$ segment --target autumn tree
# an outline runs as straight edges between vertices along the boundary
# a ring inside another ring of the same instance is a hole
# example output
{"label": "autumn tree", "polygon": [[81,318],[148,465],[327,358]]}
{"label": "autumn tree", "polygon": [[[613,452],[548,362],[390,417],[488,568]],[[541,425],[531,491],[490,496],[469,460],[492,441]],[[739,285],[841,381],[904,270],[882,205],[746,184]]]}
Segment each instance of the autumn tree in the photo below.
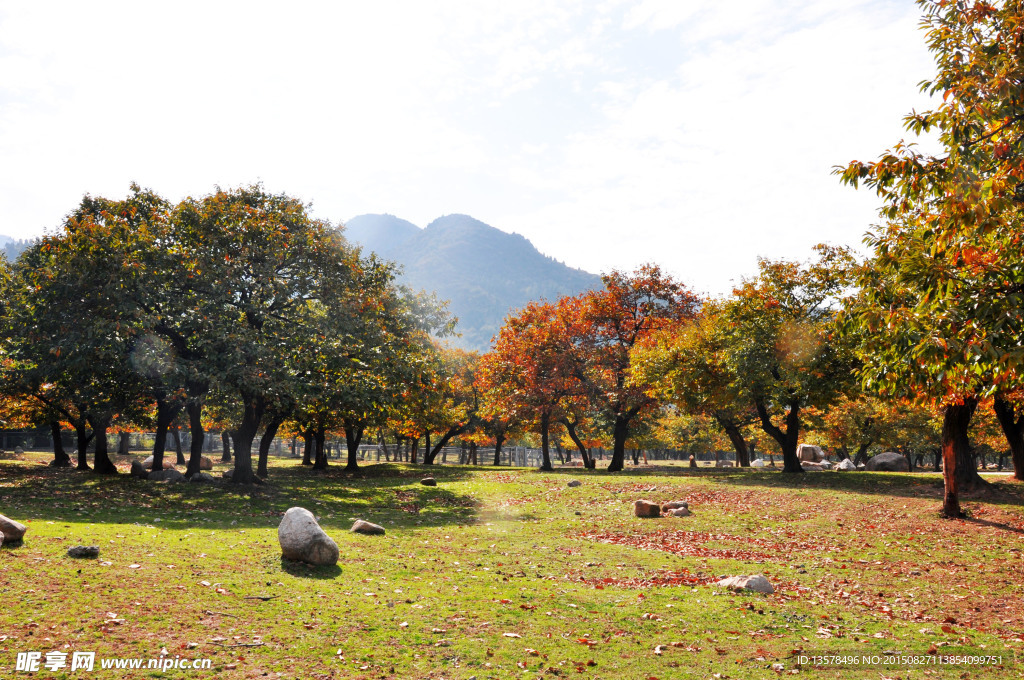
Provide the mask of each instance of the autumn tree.
{"label": "autumn tree", "polygon": [[[917,0],[924,11],[928,47],[936,59],[937,75],[921,84],[924,92],[942,97],[936,108],[906,116],[906,128],[914,134],[931,133],[942,149],[934,155],[902,142],[873,162],[853,162],[838,171],[843,181],[856,187],[860,182],[875,190],[884,203],[881,214],[885,222],[867,238],[874,256],[860,277],[861,296],[851,310],[855,325],[861,330],[865,382],[882,392],[941,402],[944,408],[942,441],[945,488],[943,515],[960,517],[959,492],[980,487],[967,431],[980,400],[991,395],[1013,395],[1021,388],[1024,327],[1024,273],[1021,244],[1021,204],[1024,199],[1024,51],[1024,14],[1018,0],[1002,3]],[[1011,449],[1021,450],[1009,409],[1002,406],[1000,420],[1007,423]],[[1017,475],[1024,461],[1016,457]]]}

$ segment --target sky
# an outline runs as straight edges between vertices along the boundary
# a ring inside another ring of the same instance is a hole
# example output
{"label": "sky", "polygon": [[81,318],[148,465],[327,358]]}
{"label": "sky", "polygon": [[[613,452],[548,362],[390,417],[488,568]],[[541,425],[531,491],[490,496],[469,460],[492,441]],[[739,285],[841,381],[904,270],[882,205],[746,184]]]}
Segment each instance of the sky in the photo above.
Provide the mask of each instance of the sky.
{"label": "sky", "polygon": [[859,246],[877,216],[878,200],[869,190],[844,187],[832,173],[833,166],[874,158],[906,136],[902,117],[931,105],[917,85],[935,72],[920,26],[920,8],[911,0],[737,0],[722,4],[687,0],[522,0],[491,2],[455,0],[292,2],[31,2],[0,0],[0,234],[23,238],[55,231],[84,195],[125,197],[133,180],[173,200],[255,182],[311,203],[313,215],[339,223],[362,213],[391,213],[423,227],[438,216],[460,212],[528,238],[545,254],[595,274],[655,262],[695,290],[719,296],[757,271],[757,258],[807,260],[817,242]]}

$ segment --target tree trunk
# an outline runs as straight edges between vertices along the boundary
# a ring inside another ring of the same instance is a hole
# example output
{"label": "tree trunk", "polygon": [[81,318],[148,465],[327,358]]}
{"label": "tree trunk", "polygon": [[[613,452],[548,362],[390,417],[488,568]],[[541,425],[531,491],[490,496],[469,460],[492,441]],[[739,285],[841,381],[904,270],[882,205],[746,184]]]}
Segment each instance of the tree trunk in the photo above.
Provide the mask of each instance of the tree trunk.
{"label": "tree trunk", "polygon": [[[968,431],[972,416],[977,405],[977,400],[969,399],[963,404],[952,404],[947,406],[944,411],[941,437],[944,485],[945,490],[942,514],[949,519],[963,517],[959,502],[959,491],[968,488],[961,485],[961,472],[958,468],[971,459]],[[975,476],[978,471],[971,469]],[[966,467],[973,468],[969,463]]]}
{"label": "tree trunk", "polygon": [[93,434],[88,432],[87,427],[86,419],[83,417],[72,423],[75,427],[78,450],[78,457],[77,470],[90,470],[87,458],[87,449],[89,441],[93,438]]}
{"label": "tree trunk", "polygon": [[570,421],[566,417],[559,421],[565,426],[570,438],[580,452],[585,469],[594,469],[595,463],[588,451],[580,439],[576,427],[578,423]]}
{"label": "tree trunk", "polygon": [[159,471],[163,469],[163,461],[169,425],[177,415],[180,407],[167,400],[165,396],[159,394],[156,399],[157,407],[156,432],[153,453],[152,471]]}
{"label": "tree trunk", "polygon": [[800,473],[804,472],[796,453],[799,433],[799,401],[791,401],[789,411],[786,416],[786,431],[784,432],[772,423],[765,404],[759,400],[755,405],[762,425],[762,429],[779,444],[783,454],[783,472],[790,473]]}
{"label": "tree trunk", "polygon": [[[419,441],[419,437],[417,437],[408,442],[408,461],[412,464],[417,464]],[[428,442],[429,440],[429,434],[428,436]]]}
{"label": "tree trunk", "polygon": [[203,403],[198,400],[190,400],[186,406],[189,417],[191,439],[190,446],[190,454],[185,475],[190,477],[200,471],[205,439],[205,432],[202,425],[202,417]]}
{"label": "tree trunk", "polygon": [[118,473],[117,469],[110,459],[108,453],[107,430],[109,426],[109,418],[96,417],[90,419],[93,427],[93,434],[95,438],[94,463],[94,472],[105,475]]}
{"label": "tree trunk", "polygon": [[257,476],[264,478],[268,477],[268,460],[270,447],[284,418],[276,416],[267,423],[265,431],[260,440],[257,470]]}
{"label": "tree trunk", "polygon": [[733,446],[737,457],[737,465],[740,467],[750,467],[750,460],[748,456],[748,446],[738,426],[730,419],[715,415],[715,418],[726,434]]}
{"label": "tree trunk", "polygon": [[232,458],[231,451],[231,438],[229,430],[224,430],[221,435],[223,448],[221,462],[231,462]]}
{"label": "tree trunk", "polygon": [[308,429],[301,431],[303,442],[303,457],[301,465],[306,466],[313,466],[314,432],[312,428],[308,428]]}
{"label": "tree trunk", "polygon": [[117,454],[126,456],[130,454],[130,433],[126,432],[121,432],[119,435]]}
{"label": "tree trunk", "polygon": [[858,449],[853,461],[855,465],[866,464],[868,459],[867,452],[872,442],[869,442],[864,443],[862,442]]}
{"label": "tree trunk", "polygon": [[357,461],[357,457],[359,446],[364,430],[364,425],[355,423],[345,423],[344,429],[345,433],[347,454],[347,462],[343,472],[355,473],[359,471],[359,467]]}
{"label": "tree trunk", "polygon": [[71,461],[70,456],[64,451],[62,438],[61,425],[59,421],[54,420],[50,422],[51,435],[53,443],[54,455],[54,459],[51,463],[51,466],[58,467],[71,467]]}
{"label": "tree trunk", "polygon": [[506,436],[502,434],[495,436],[495,441],[494,466],[501,466],[501,454],[503,442],[506,440]]}
{"label": "tree trunk", "polygon": [[1011,403],[997,396],[994,402],[995,413],[1008,442],[1014,469],[1013,478],[1020,481],[1024,481],[1024,414],[1016,418],[1016,409]]}
{"label": "tree trunk", "polygon": [[176,456],[176,465],[186,465],[187,461],[184,456],[180,434],[180,428],[177,424],[173,424],[170,429],[175,448]]}
{"label": "tree trunk", "polygon": [[550,458],[549,443],[550,415],[546,410],[541,417],[541,439],[542,463],[539,470],[546,471],[553,471],[553,467]]}
{"label": "tree trunk", "polygon": [[313,470],[324,471],[328,468],[328,455],[325,443],[325,429],[324,425],[317,428],[315,435],[316,451],[314,458]]}
{"label": "tree trunk", "polygon": [[427,435],[427,443],[424,458],[424,465],[433,465],[436,457],[451,439],[464,433],[470,425],[467,423],[460,426],[453,426],[449,428],[438,442],[431,450],[430,443],[429,432]]}
{"label": "tree trunk", "polygon": [[615,472],[623,470],[625,457],[625,443],[628,438],[629,430],[628,425],[629,421],[621,415],[616,415],[614,424],[613,435],[613,451],[612,458],[606,471]]}
{"label": "tree trunk", "polygon": [[253,484],[255,480],[253,472],[251,451],[253,442],[260,425],[265,408],[264,400],[259,396],[247,395],[243,392],[242,396],[243,406],[243,416],[241,424],[235,433],[234,469],[232,475],[232,483],[246,485]]}

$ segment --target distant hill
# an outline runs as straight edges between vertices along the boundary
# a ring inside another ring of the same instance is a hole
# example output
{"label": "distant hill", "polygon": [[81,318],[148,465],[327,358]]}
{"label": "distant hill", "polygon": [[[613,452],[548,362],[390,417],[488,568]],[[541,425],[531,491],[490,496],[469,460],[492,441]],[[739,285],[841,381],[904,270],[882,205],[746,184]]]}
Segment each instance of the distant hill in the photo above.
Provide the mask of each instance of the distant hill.
{"label": "distant hill", "polygon": [[4,235],[0,235],[0,251],[6,258],[10,262],[14,262],[21,253],[32,245],[37,239],[17,239]]}
{"label": "distant hill", "polygon": [[553,300],[603,286],[599,276],[567,266],[541,253],[523,236],[504,232],[466,215],[455,214],[438,218],[422,229],[411,223],[391,215],[362,215],[349,220],[344,233],[347,239],[403,266],[402,282],[414,288],[436,292],[440,298],[450,300],[450,309],[459,319],[458,331],[463,336],[452,340],[453,345],[486,352],[508,313],[539,299]]}

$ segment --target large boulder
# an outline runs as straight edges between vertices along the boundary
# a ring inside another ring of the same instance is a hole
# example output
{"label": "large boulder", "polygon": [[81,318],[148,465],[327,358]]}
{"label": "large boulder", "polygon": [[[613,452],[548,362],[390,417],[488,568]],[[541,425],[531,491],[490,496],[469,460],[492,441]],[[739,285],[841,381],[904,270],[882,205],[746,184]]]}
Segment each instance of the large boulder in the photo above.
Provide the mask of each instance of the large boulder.
{"label": "large boulder", "polygon": [[643,518],[655,518],[661,516],[661,505],[645,500],[636,500],[634,506],[634,513],[636,517]]}
{"label": "large boulder", "polygon": [[768,594],[774,593],[774,588],[768,580],[762,575],[750,575],[748,576],[736,576],[723,579],[717,582],[716,585],[736,591],[749,590],[756,592]]}
{"label": "large boulder", "polygon": [[3,536],[5,541],[14,542],[22,540],[27,530],[26,526],[3,515],[0,515],[0,532]]}
{"label": "large boulder", "polygon": [[171,483],[181,482],[186,480],[184,474],[173,468],[149,472],[147,478],[150,481],[165,481]]}
{"label": "large boulder", "polygon": [[337,563],[339,556],[338,545],[322,529],[311,512],[301,507],[294,507],[287,510],[278,528],[278,536],[284,558],[304,562],[318,566],[331,566]]}
{"label": "large boulder", "polygon": [[688,501],[671,501],[669,502],[662,503],[661,507],[662,511],[667,511],[682,508],[688,508]]}
{"label": "large boulder", "polygon": [[202,472],[198,472],[189,477],[189,482],[198,484],[203,483],[212,484],[217,482],[216,478],[211,475],[206,474]]}
{"label": "large boulder", "polygon": [[436,478],[432,477],[426,477],[420,480],[421,485],[428,486],[437,486]]}
{"label": "large boulder", "polygon": [[[174,461],[165,455],[163,458],[163,467],[165,470],[175,468]],[[153,465],[154,459],[152,455],[142,461],[142,464],[145,469],[151,470]]]}
{"label": "large boulder", "polygon": [[910,472],[910,466],[906,456],[896,452],[886,452],[875,455],[868,460],[866,467],[866,471],[905,472]]}
{"label": "large boulder", "polygon": [[72,547],[67,550],[67,556],[74,558],[91,559],[99,557],[100,550],[99,546],[90,546],[78,545]]}
{"label": "large boulder", "polygon": [[384,527],[364,520],[356,520],[350,530],[351,532],[372,535],[384,535],[385,531]]}
{"label": "large boulder", "polygon": [[202,456],[200,460],[200,470],[204,470],[209,471],[213,469],[213,461],[208,457]]}
{"label": "large boulder", "polygon": [[797,456],[800,461],[805,461],[814,463],[818,463],[825,460],[825,456],[821,448],[815,445],[802,444],[798,446],[797,452]]}
{"label": "large boulder", "polygon": [[848,458],[839,462],[835,467],[835,471],[854,471],[858,468],[853,462],[853,461]]}
{"label": "large boulder", "polygon": [[818,463],[806,461],[801,461],[801,467],[806,471],[821,471],[825,469],[822,463]]}
{"label": "large boulder", "polygon": [[686,517],[691,515],[691,511],[685,507],[680,507],[666,511],[666,516],[682,517]]}
{"label": "large boulder", "polygon": [[137,460],[133,460],[131,463],[131,468],[130,473],[132,477],[144,480],[148,479],[149,471],[142,463]]}
{"label": "large boulder", "polygon": [[758,458],[751,462],[751,468],[763,468],[767,466],[766,462],[762,459]]}

